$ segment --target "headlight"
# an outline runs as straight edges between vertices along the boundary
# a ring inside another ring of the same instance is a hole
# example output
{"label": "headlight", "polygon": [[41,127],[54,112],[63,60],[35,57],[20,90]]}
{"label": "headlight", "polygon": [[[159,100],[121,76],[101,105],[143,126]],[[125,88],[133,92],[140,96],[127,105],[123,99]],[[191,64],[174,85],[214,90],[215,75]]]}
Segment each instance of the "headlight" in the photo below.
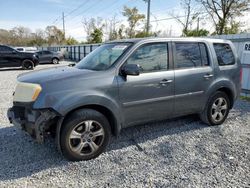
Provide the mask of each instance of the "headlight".
{"label": "headlight", "polygon": [[38,84],[29,83],[19,82],[16,87],[14,95],[14,102],[32,102],[36,100],[40,93],[42,89],[40,85]]}

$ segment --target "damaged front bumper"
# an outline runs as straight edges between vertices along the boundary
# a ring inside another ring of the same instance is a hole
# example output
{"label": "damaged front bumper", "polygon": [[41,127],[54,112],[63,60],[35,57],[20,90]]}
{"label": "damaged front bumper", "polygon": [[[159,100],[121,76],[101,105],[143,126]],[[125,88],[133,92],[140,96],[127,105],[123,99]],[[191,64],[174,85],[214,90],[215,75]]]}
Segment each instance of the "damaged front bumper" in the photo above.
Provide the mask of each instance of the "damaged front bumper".
{"label": "damaged front bumper", "polygon": [[16,126],[20,127],[26,132],[30,134],[38,143],[42,143],[44,141],[44,137],[45,133],[53,123],[55,119],[58,115],[54,110],[48,109],[38,110],[32,109],[32,104],[14,104],[13,108],[8,109],[7,115],[10,122],[11,123]]}

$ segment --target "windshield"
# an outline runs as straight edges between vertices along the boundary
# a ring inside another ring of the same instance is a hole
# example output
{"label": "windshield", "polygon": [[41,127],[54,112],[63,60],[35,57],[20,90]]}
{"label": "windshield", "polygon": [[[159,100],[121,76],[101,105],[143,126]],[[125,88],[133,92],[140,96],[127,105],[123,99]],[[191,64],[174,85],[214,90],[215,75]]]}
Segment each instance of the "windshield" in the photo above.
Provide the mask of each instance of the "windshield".
{"label": "windshield", "polygon": [[80,69],[86,69],[99,71],[104,70],[106,70],[112,66],[115,62],[125,51],[131,44],[132,43],[111,43],[109,44],[104,44],[96,49],[88,55],[78,63],[77,63],[76,67]]}

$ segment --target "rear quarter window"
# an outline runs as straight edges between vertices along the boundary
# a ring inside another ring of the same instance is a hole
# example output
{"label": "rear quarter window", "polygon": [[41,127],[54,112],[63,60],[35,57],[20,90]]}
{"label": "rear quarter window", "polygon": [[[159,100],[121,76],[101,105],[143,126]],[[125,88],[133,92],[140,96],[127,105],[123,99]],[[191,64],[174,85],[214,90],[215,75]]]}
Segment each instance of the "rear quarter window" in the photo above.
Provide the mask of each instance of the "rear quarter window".
{"label": "rear quarter window", "polygon": [[223,43],[214,43],[213,45],[215,50],[219,66],[223,66],[236,64],[235,63],[235,58],[232,50],[229,44]]}

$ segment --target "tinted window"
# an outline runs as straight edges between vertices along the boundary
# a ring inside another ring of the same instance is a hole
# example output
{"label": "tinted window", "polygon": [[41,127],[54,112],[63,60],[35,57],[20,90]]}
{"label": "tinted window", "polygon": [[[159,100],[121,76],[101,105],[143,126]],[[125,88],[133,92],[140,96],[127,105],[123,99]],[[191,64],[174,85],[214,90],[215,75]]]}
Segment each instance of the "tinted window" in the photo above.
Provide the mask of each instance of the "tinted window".
{"label": "tinted window", "polygon": [[43,51],[43,54],[48,55],[49,54],[53,54],[49,51]]}
{"label": "tinted window", "polygon": [[14,49],[11,48],[6,46],[0,46],[0,51],[3,52],[8,53],[13,51]]}
{"label": "tinted window", "polygon": [[176,48],[176,67],[177,69],[186,68],[198,67],[202,66],[202,63],[200,50],[199,45],[198,43],[177,43],[175,44]]}
{"label": "tinted window", "polygon": [[153,44],[148,44],[143,46],[138,49],[131,55],[127,61],[128,64],[136,64],[140,65],[141,68],[141,72],[152,72],[156,71],[167,70],[168,68],[168,47],[166,43],[155,43]]}
{"label": "tinted window", "polygon": [[20,51],[24,51],[24,48],[16,48],[16,50]]}
{"label": "tinted window", "polygon": [[229,44],[217,43],[216,44],[215,42],[214,47],[217,57],[218,62],[220,66],[229,65],[231,65],[235,63],[234,55],[231,48]]}
{"label": "tinted window", "polygon": [[209,64],[208,51],[206,45],[203,43],[199,43],[200,50],[201,54],[202,64],[204,66],[209,66]]}

